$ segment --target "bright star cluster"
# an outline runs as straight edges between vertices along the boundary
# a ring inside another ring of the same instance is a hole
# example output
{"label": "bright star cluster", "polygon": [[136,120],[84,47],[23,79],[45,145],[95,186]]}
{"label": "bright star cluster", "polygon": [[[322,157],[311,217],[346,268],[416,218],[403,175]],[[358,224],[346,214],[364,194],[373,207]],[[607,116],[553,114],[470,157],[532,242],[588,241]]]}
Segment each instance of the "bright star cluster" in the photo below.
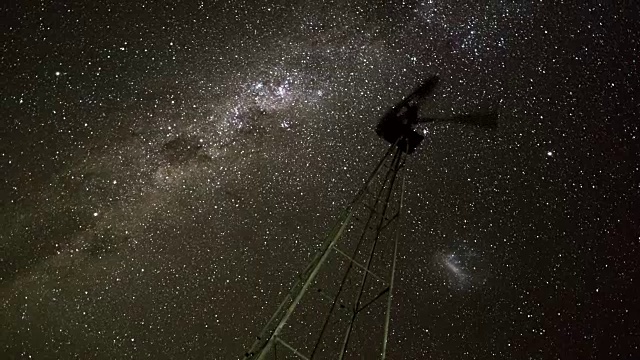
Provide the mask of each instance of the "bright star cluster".
{"label": "bright star cluster", "polygon": [[10,2],[0,5],[2,16],[0,174],[0,354],[9,359],[35,358],[160,359],[240,358],[277,306],[388,145],[373,132],[378,118],[428,76],[440,74],[440,85],[421,107],[421,116],[441,118],[495,109],[499,127],[492,132],[444,121],[420,126],[426,139],[407,162],[407,189],[388,350],[391,359],[639,358],[637,301],[639,212],[637,150],[638,136],[638,7],[637,3],[407,0],[403,1],[184,2],[112,1],[91,2]]}

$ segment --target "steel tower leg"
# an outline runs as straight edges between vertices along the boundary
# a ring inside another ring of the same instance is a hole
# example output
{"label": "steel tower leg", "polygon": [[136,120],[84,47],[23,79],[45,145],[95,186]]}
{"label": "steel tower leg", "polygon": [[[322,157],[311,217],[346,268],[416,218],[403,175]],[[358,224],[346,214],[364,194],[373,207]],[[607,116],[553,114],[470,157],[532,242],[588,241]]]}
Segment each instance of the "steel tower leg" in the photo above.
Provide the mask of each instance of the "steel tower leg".
{"label": "steel tower leg", "polygon": [[[300,359],[343,359],[351,352],[357,355],[376,353],[385,359],[389,328],[399,235],[399,220],[403,203],[404,178],[397,187],[399,172],[404,166],[407,152],[399,150],[397,143],[390,146],[351,203],[344,209],[337,223],[324,240],[323,245],[305,269],[245,355],[244,359],[265,359],[269,356],[278,356],[285,352]],[[350,343],[357,329],[354,324],[365,316],[360,328],[368,334],[380,328],[382,338],[375,344],[364,344],[364,350],[352,349],[354,345]],[[396,229],[394,238],[386,235],[391,224]],[[344,331],[341,347],[337,348],[339,336]],[[334,292],[332,296],[326,294],[323,286]],[[326,315],[323,320],[318,316],[307,316],[320,314],[324,311]],[[309,288],[318,286],[318,292],[309,292]],[[349,311],[344,302],[352,304]],[[376,308],[378,302],[382,304],[382,308]],[[331,266],[323,268],[331,260]],[[277,344],[280,351],[274,352]]]}

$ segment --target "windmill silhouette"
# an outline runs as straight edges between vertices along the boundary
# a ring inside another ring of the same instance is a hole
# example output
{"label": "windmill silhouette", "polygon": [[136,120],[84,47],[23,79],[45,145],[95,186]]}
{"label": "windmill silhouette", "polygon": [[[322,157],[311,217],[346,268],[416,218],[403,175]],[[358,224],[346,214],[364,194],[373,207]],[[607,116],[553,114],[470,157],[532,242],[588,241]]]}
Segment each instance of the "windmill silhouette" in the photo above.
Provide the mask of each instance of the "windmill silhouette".
{"label": "windmill silhouette", "polygon": [[300,273],[291,289],[245,354],[243,359],[345,359],[350,358],[385,359],[390,328],[392,304],[405,188],[404,171],[407,156],[415,151],[425,137],[417,129],[422,123],[449,122],[491,129],[497,126],[497,113],[467,114],[444,119],[419,116],[420,104],[437,87],[439,76],[429,78],[382,116],[376,127],[376,133],[390,145],[351,202],[341,213],[337,222],[324,239],[318,251],[304,270]]}

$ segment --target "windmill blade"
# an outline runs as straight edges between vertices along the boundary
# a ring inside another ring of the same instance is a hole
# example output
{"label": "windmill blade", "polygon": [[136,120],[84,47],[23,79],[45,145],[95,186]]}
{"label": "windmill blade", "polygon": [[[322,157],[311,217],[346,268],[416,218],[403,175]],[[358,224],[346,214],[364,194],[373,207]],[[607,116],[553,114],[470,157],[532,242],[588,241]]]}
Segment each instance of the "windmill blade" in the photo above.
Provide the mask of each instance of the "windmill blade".
{"label": "windmill blade", "polygon": [[421,118],[418,123],[443,122],[451,122],[466,125],[490,129],[493,129],[497,127],[497,122],[498,114],[496,110],[491,112],[479,113],[475,113],[459,115],[449,118]]}
{"label": "windmill blade", "polygon": [[412,104],[416,104],[426,97],[434,90],[437,85],[439,81],[439,76],[435,75],[429,78],[416,88],[413,92],[408,95],[401,101],[391,108],[382,118],[383,119],[397,117],[402,113],[403,109]]}
{"label": "windmill blade", "polygon": [[420,101],[433,92],[439,81],[439,75],[434,75],[426,80],[421,84],[409,95],[399,104],[396,107],[399,105],[403,106],[409,103],[414,102],[418,102]]}

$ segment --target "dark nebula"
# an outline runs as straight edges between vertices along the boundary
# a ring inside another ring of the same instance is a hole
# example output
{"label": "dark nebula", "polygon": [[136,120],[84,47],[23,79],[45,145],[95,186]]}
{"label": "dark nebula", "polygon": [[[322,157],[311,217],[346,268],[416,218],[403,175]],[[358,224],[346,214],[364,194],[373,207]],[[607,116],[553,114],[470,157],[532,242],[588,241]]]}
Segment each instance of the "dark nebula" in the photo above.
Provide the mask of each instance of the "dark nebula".
{"label": "dark nebula", "polygon": [[[2,108],[0,145],[0,359],[240,359],[276,307],[387,146],[373,131],[379,117],[425,78],[439,73],[440,85],[424,105],[420,116],[438,118],[457,116],[457,122],[424,124],[421,129],[427,138],[408,161],[406,203],[388,350],[389,359],[640,359],[640,234],[639,99],[640,9],[637,2],[455,1],[204,1],[182,2],[113,1],[71,2],[26,0],[1,2],[0,81]],[[487,125],[497,117],[498,128],[491,130],[468,127],[465,113],[487,113]]]}

